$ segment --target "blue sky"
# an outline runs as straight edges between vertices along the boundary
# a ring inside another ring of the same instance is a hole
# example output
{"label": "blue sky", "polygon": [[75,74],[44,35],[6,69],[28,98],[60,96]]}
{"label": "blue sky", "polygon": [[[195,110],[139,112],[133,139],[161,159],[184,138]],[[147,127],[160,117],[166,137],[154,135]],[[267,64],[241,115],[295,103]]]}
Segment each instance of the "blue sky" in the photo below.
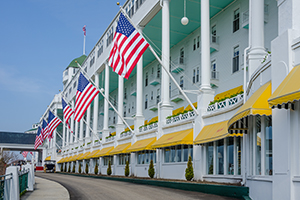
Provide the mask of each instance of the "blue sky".
{"label": "blue sky", "polygon": [[[23,132],[31,128],[32,124],[38,122],[55,95],[62,89],[62,74],[65,69],[72,60],[82,55],[83,51],[83,33],[82,28],[85,24],[87,30],[86,43],[86,55],[90,52],[116,14],[120,10],[115,1],[107,0],[9,0],[0,2],[1,11],[0,16],[1,33],[0,40],[0,131],[4,131]],[[126,1],[120,0],[121,6]]]}

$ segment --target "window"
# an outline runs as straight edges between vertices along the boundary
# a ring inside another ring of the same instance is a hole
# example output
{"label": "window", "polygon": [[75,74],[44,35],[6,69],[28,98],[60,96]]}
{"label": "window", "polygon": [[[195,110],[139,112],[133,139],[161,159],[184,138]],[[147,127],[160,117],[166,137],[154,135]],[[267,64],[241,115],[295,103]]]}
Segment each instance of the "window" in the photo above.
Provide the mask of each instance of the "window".
{"label": "window", "polygon": [[157,68],[157,78],[160,78],[160,65],[158,65]]}
{"label": "window", "polygon": [[215,173],[213,172],[214,164],[214,154],[213,152],[214,146],[213,142],[211,142],[207,144],[207,174],[211,174]]}
{"label": "window", "polygon": [[196,48],[196,38],[194,40],[193,49],[195,52]]}
{"label": "window", "polygon": [[193,160],[193,146],[191,145],[178,145],[176,146],[168,147],[164,149],[164,159],[165,163],[172,162],[187,162],[190,155],[191,156]]}
{"label": "window", "polygon": [[265,175],[272,175],[273,168],[272,155],[272,118],[270,116],[266,116],[265,119],[265,154]]}
{"label": "window", "polygon": [[198,37],[194,38],[193,49],[194,51],[200,47],[200,36],[196,36]]}
{"label": "window", "polygon": [[197,82],[196,81],[196,70],[194,68],[193,73],[193,83]]}
{"label": "window", "polygon": [[233,33],[237,31],[238,29],[239,31],[239,16],[240,18],[239,14],[240,16],[239,9],[239,8],[235,10],[234,13],[233,28]]}
{"label": "window", "polygon": [[90,61],[90,67],[92,67],[92,65],[93,65],[95,61],[95,57],[93,57]]}
{"label": "window", "polygon": [[69,93],[71,93],[72,89],[71,87],[69,90]]}
{"label": "window", "polygon": [[147,109],[148,99],[148,95],[145,95],[145,109]]}
{"label": "window", "polygon": [[196,82],[199,82],[200,70],[199,66],[198,68],[197,66],[197,73],[196,78]]}
{"label": "window", "polygon": [[103,52],[103,40],[102,40],[99,45],[98,47],[97,56],[98,58]]}
{"label": "window", "polygon": [[119,154],[119,165],[126,165],[127,160],[130,165],[130,154]]}
{"label": "window", "polygon": [[234,48],[233,63],[233,68],[232,72],[235,73],[233,72],[239,71],[239,46],[237,46]]}
{"label": "window", "polygon": [[130,105],[129,103],[128,113],[130,114],[131,103]]}
{"label": "window", "polygon": [[197,36],[197,48],[201,47],[200,46],[200,36]]}
{"label": "window", "polygon": [[104,157],[103,158],[103,166],[108,166],[109,160],[112,166],[113,164],[113,156],[106,156]]}
{"label": "window", "polygon": [[227,174],[230,175],[234,175],[234,162],[233,164],[234,158],[234,139],[233,137],[229,137],[226,139],[227,145]]}
{"label": "window", "polygon": [[181,48],[180,51],[180,58],[179,62],[180,64],[184,64],[184,48]]}
{"label": "window", "polygon": [[180,78],[180,86],[182,90],[184,85],[184,80],[182,75]]}
{"label": "window", "polygon": [[127,88],[124,88],[124,99],[127,99]]}
{"label": "window", "polygon": [[154,67],[152,67],[151,69],[151,73],[153,76],[154,72]]}
{"label": "window", "polygon": [[153,100],[153,91],[151,91],[151,100]]}
{"label": "window", "polygon": [[217,143],[217,161],[216,165],[217,169],[217,174],[221,175],[224,174],[224,140],[218,140]]}
{"label": "window", "polygon": [[146,72],[145,77],[145,86],[148,86],[148,72]]}
{"label": "window", "polygon": [[212,36],[211,41],[212,43],[216,43],[217,42],[216,39],[217,41],[216,34],[216,25],[215,25],[211,27],[211,38]]}
{"label": "window", "polygon": [[211,63],[211,79],[218,79],[217,75],[216,62],[214,59]]}
{"label": "window", "polygon": [[156,103],[158,104],[160,101],[160,89],[158,87],[157,92]]}
{"label": "window", "polygon": [[149,164],[152,159],[154,164],[155,162],[156,164],[156,152],[155,150],[153,151],[146,150],[144,151],[137,152],[137,164]]}
{"label": "window", "polygon": [[126,117],[126,106],[124,106],[124,115],[122,116]]}
{"label": "window", "polygon": [[132,102],[132,111],[134,108],[134,102]]}
{"label": "window", "polygon": [[257,175],[261,175],[261,150],[262,152],[261,145],[261,118],[262,117],[258,116],[256,118],[256,125],[255,123],[256,130],[256,134],[255,132],[256,138],[256,150],[255,148],[256,159],[255,174]]}
{"label": "window", "polygon": [[108,31],[107,36],[107,48],[113,40],[113,27],[110,27],[112,28]]}
{"label": "window", "polygon": [[116,117],[114,115],[113,120],[113,124],[116,124]]}
{"label": "window", "polygon": [[74,90],[75,89],[77,84],[76,80],[73,85]]}

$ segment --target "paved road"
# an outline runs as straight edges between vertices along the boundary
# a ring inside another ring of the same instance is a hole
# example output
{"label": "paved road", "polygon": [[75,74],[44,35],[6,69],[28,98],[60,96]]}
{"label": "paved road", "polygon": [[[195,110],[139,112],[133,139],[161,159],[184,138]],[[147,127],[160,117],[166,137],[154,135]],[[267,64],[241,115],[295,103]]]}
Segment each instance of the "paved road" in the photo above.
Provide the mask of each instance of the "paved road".
{"label": "paved road", "polygon": [[97,199],[102,200],[162,200],[183,200],[181,199],[190,200],[198,199],[203,200],[233,200],[234,198],[225,197],[214,195],[188,191],[145,185],[141,185],[132,183],[115,181],[110,180],[93,178],[87,177],[81,177],[69,175],[56,174],[48,173],[36,173],[36,176],[56,181],[65,187],[69,192],[71,200],[82,200],[80,199],[89,200],[93,200]]}

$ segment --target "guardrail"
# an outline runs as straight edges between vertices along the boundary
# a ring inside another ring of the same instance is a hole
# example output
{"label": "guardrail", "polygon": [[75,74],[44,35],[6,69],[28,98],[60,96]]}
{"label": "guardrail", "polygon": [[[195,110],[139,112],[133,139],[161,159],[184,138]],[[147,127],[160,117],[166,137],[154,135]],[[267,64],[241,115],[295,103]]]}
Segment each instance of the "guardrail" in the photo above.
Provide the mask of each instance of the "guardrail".
{"label": "guardrail", "polygon": [[19,193],[21,194],[26,191],[26,190],[28,186],[28,177],[29,169],[21,171],[20,171],[18,175],[19,175]]}
{"label": "guardrail", "polygon": [[4,175],[2,175],[0,177],[0,200],[9,199],[9,192],[11,188],[10,187],[12,179],[12,173]]}

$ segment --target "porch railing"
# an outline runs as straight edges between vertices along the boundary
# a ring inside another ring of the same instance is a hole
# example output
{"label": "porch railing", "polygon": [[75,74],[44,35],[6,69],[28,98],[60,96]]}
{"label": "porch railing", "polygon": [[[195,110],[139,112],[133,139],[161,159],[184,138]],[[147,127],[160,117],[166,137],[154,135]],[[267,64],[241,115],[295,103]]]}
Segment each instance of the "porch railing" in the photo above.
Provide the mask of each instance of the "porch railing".
{"label": "porch railing", "polygon": [[20,194],[24,192],[24,190],[25,192],[28,186],[28,176],[29,170],[22,170],[24,171],[20,171],[19,174],[19,188]]}
{"label": "porch railing", "polygon": [[11,189],[10,187],[12,179],[12,174],[8,174],[4,175],[1,175],[0,178],[0,200],[9,199],[10,189]]}

